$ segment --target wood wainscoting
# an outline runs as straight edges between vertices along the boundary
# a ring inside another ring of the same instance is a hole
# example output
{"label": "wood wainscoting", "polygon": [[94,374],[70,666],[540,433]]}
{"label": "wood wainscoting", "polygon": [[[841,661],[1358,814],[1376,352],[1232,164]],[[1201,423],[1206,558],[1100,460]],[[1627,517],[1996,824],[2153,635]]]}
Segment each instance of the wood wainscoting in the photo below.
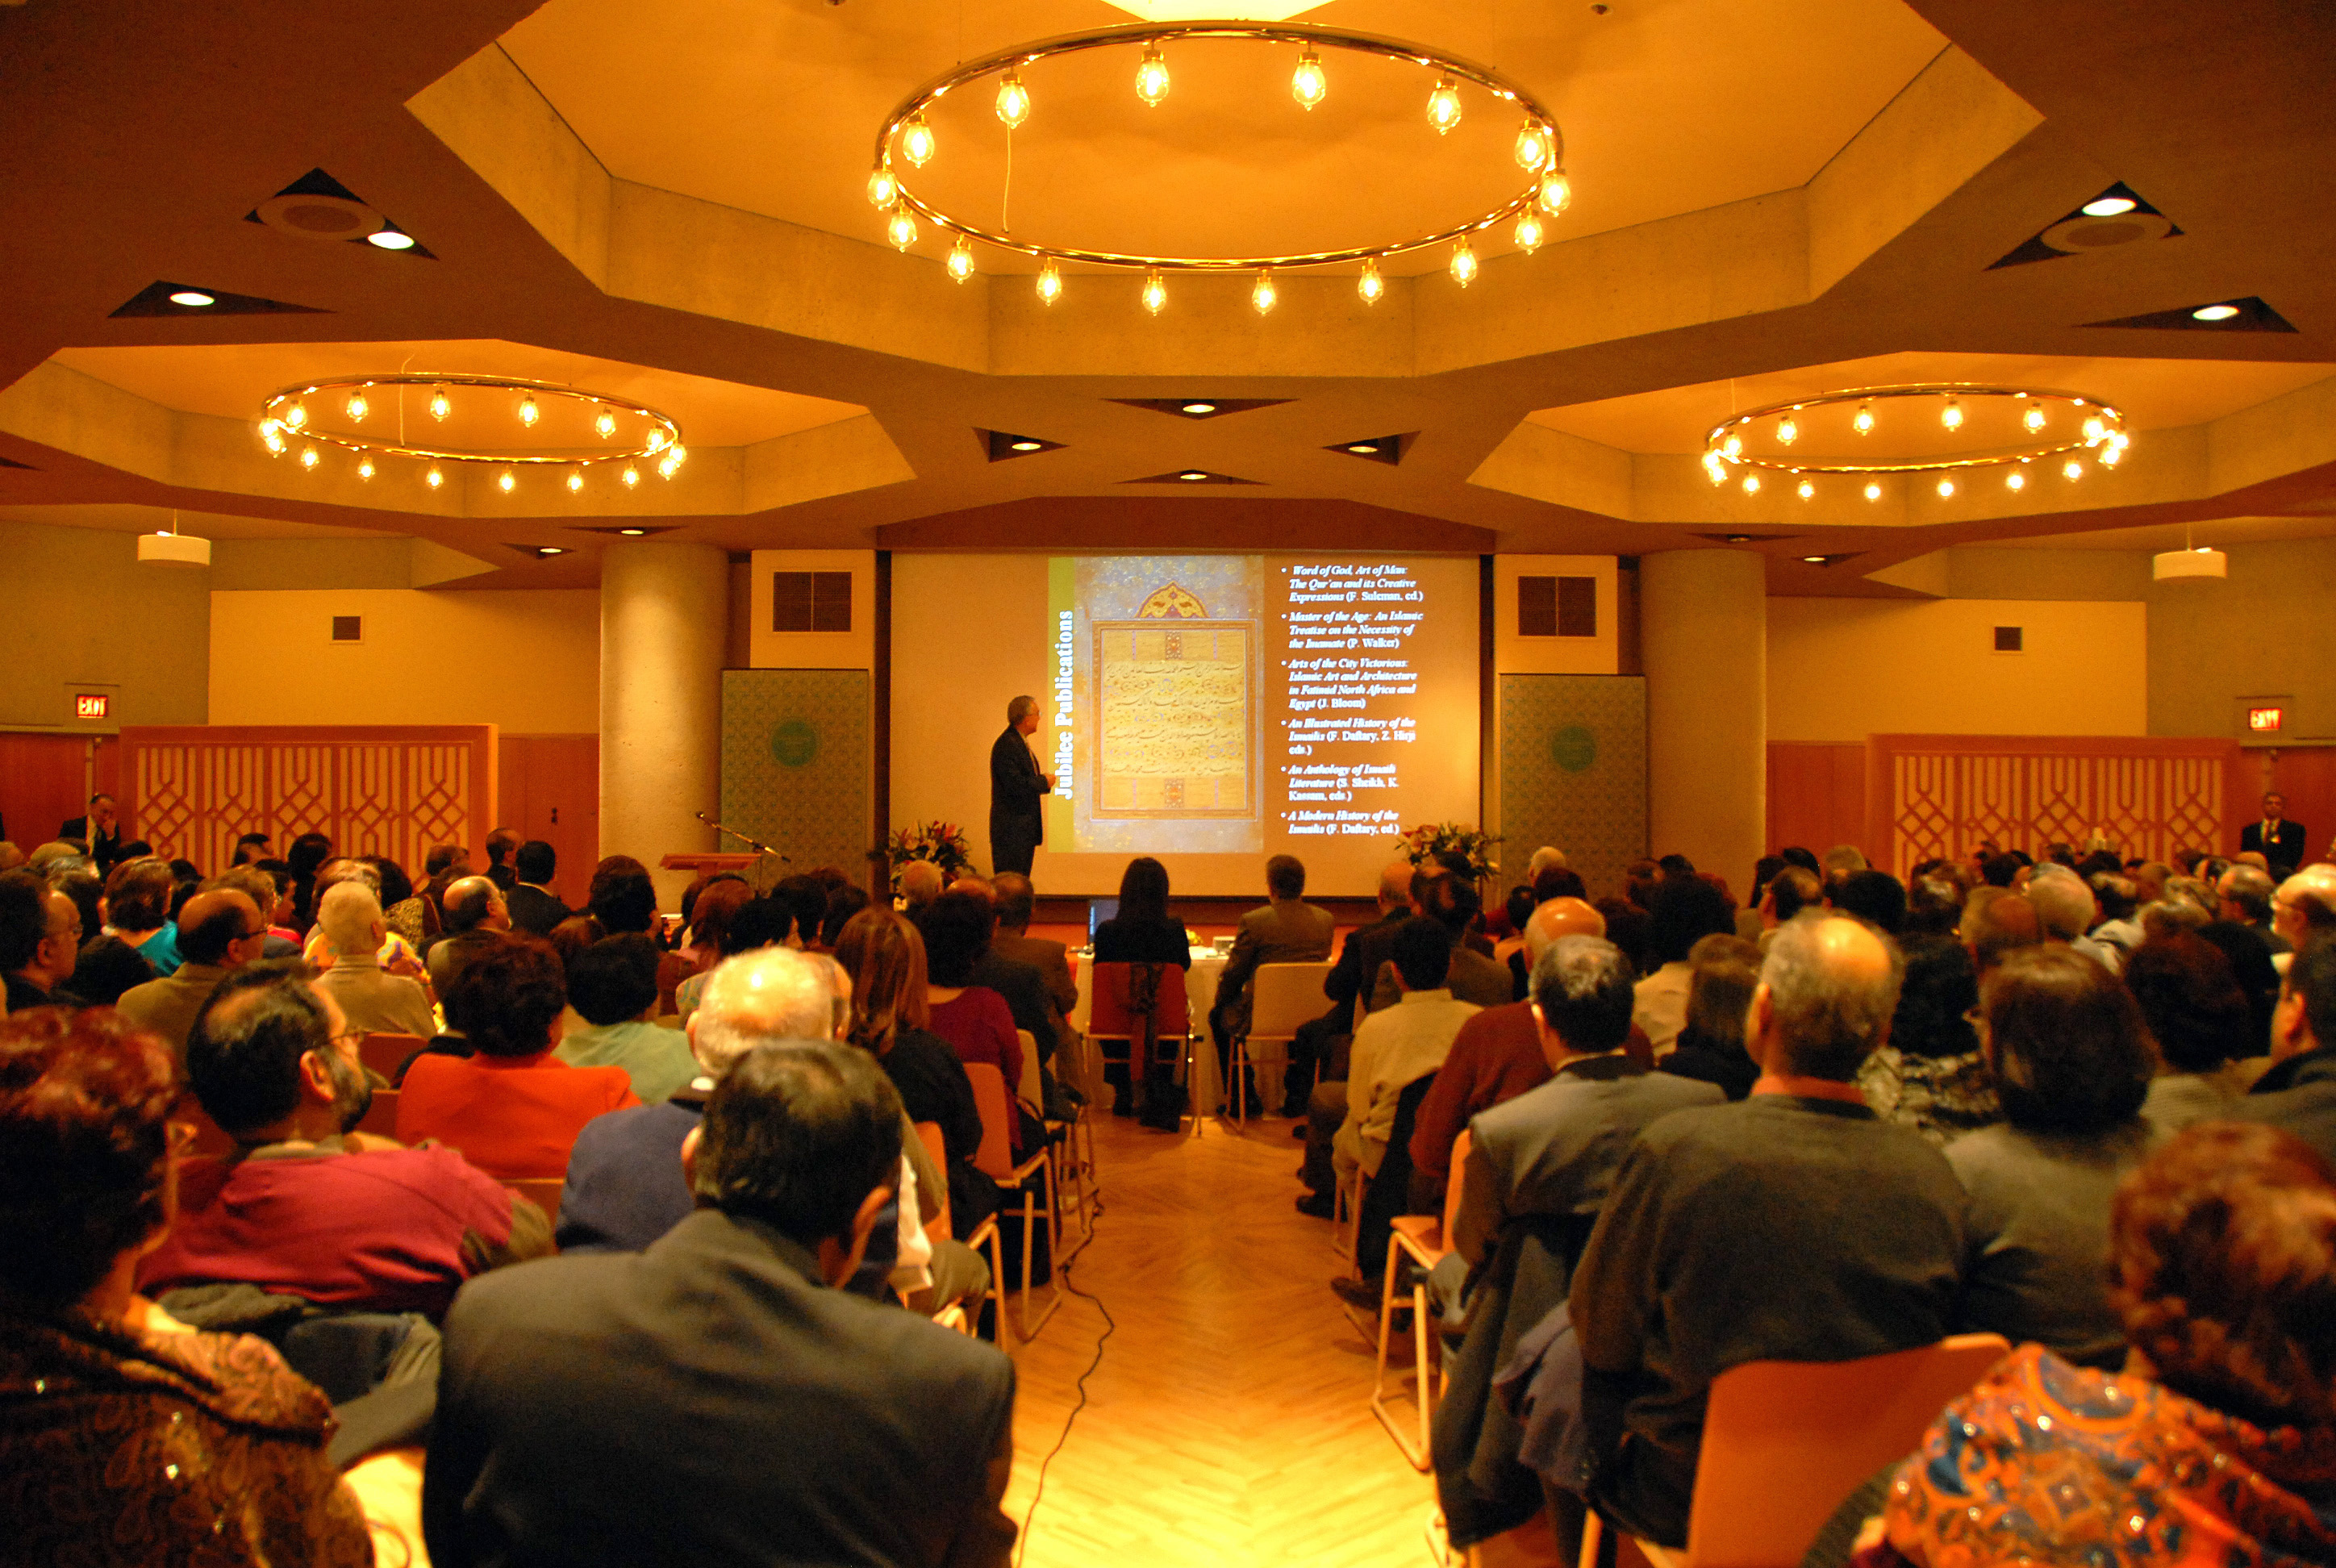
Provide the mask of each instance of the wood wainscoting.
{"label": "wood wainscoting", "polygon": [[112,735],[54,732],[0,732],[0,834],[26,853],[54,838],[62,823],[82,815],[92,793],[116,794],[120,746]]}
{"label": "wood wainscoting", "polygon": [[511,828],[524,840],[539,840],[551,844],[558,857],[554,888],[571,906],[581,907],[592,872],[599,858],[599,735],[595,734],[504,734],[499,739],[500,800],[495,825]]}

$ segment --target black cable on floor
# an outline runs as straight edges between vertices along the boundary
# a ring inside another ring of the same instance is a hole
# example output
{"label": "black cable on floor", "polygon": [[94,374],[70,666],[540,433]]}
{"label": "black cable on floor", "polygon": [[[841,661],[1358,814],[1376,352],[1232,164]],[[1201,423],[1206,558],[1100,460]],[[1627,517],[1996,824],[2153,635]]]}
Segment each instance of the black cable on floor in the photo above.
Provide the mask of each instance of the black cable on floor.
{"label": "black cable on floor", "polygon": [[[1071,1270],[1092,1240],[1091,1234],[1088,1242],[1056,1266],[1056,1273],[1064,1292],[1093,1302],[1103,1316],[1107,1328],[1097,1341],[1092,1360],[1076,1382],[1077,1399],[1056,1443],[1042,1460],[1034,1494],[1026,1514],[1015,1552],[1015,1566],[1018,1568],[1026,1552],[1051,1462],[1066,1446],[1076,1417],[1088,1405],[1087,1380],[1100,1366],[1105,1343],[1115,1333],[1116,1323],[1100,1298],[1074,1285]],[[1093,1214],[1098,1221],[1105,1211],[1099,1193],[1093,1201]],[[1001,1293],[998,1310],[1003,1314],[1006,1305]]]}

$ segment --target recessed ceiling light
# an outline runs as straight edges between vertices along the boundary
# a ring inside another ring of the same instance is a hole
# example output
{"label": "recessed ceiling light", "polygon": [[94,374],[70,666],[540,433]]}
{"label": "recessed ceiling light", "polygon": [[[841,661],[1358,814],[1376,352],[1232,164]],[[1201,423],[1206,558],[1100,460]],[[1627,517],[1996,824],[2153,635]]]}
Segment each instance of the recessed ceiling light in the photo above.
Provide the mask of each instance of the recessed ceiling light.
{"label": "recessed ceiling light", "polygon": [[536,553],[541,556],[555,556],[565,552],[563,548],[556,546],[542,546],[537,548]]}
{"label": "recessed ceiling light", "polygon": [[1026,453],[1042,450],[1044,443],[1033,440],[1022,440],[1010,443],[1012,451]]}
{"label": "recessed ceiling light", "polygon": [[1178,474],[1179,479],[1185,481],[1202,481],[1208,477],[1205,472],[1199,471],[1188,471]]}
{"label": "recessed ceiling light", "polygon": [[644,536],[647,531],[641,528],[623,528],[618,531],[621,535],[631,537]]}
{"label": "recessed ceiling light", "polygon": [[1184,404],[1181,411],[1188,414],[1203,415],[1215,412],[1215,404],[1203,402]]}
{"label": "recessed ceiling light", "polygon": [[2209,322],[2227,320],[2240,314],[2239,307],[2229,303],[2218,303],[2199,307],[2191,313],[2194,319]]}
{"label": "recessed ceiling light", "polygon": [[1821,565],[1825,564],[1827,558],[1822,555],[1812,555],[1800,558],[1806,563]]}
{"label": "recessed ceiling light", "polygon": [[1729,534],[1725,537],[1725,542],[1735,544],[1751,542],[1755,541],[1755,536],[1745,534]]}
{"label": "recessed ceiling light", "polygon": [[1359,454],[1375,454],[1377,450],[1376,444],[1365,443],[1349,444],[1346,449],[1350,453]]}
{"label": "recessed ceiling light", "polygon": [[2138,204],[2133,199],[2118,196],[2104,196],[2084,205],[2081,209],[2085,214],[2095,217],[2114,217],[2134,210]]}
{"label": "recessed ceiling light", "polygon": [[367,242],[378,248],[388,250],[398,251],[413,248],[416,242],[411,236],[396,230],[384,228],[366,236]]}
{"label": "recessed ceiling light", "polygon": [[183,307],[209,307],[216,303],[215,296],[197,290],[186,289],[174,292],[168,297],[170,302]]}

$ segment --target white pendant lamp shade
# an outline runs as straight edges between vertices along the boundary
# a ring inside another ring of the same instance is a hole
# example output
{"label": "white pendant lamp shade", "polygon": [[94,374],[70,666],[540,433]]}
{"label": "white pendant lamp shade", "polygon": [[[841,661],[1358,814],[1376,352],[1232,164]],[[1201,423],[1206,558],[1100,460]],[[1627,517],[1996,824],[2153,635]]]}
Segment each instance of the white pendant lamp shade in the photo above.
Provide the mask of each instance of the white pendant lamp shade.
{"label": "white pendant lamp shade", "polygon": [[157,533],[139,535],[137,558],[140,562],[208,567],[211,560],[211,543],[208,539],[175,533]]}

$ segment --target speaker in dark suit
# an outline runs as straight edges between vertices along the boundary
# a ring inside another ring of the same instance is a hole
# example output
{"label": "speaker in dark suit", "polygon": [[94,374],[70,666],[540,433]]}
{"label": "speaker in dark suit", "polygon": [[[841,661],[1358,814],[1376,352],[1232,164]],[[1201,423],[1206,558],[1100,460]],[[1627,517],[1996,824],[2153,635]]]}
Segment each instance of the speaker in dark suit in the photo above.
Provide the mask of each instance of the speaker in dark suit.
{"label": "speaker in dark suit", "polygon": [[1032,868],[1036,848],[1045,841],[1041,798],[1053,789],[1053,779],[1040,769],[1027,739],[1037,731],[1038,710],[1036,699],[1023,695],[1009,704],[1009,724],[993,744],[990,757],[992,796],[989,822],[993,872],[1014,872],[1027,876]]}
{"label": "speaker in dark suit", "polygon": [[2262,821],[2249,823],[2241,830],[2240,852],[2262,852],[2275,876],[2288,874],[2301,865],[2306,854],[2307,829],[2301,823],[2284,819],[2284,799],[2275,793],[2263,796]]}
{"label": "speaker in dark suit", "polygon": [[1007,1563],[1016,1530],[998,1507],[1011,1466],[1014,1368],[1001,1353],[912,1312],[842,1291],[892,1192],[901,1157],[900,1101],[871,1056],[846,1045],[787,1041],[752,1048],[715,1085],[698,1138],[683,1156],[702,1206],[641,1253],[567,1255],[474,1279],[450,1311],[422,1505],[426,1545],[438,1564],[852,1563],[929,1567]]}

